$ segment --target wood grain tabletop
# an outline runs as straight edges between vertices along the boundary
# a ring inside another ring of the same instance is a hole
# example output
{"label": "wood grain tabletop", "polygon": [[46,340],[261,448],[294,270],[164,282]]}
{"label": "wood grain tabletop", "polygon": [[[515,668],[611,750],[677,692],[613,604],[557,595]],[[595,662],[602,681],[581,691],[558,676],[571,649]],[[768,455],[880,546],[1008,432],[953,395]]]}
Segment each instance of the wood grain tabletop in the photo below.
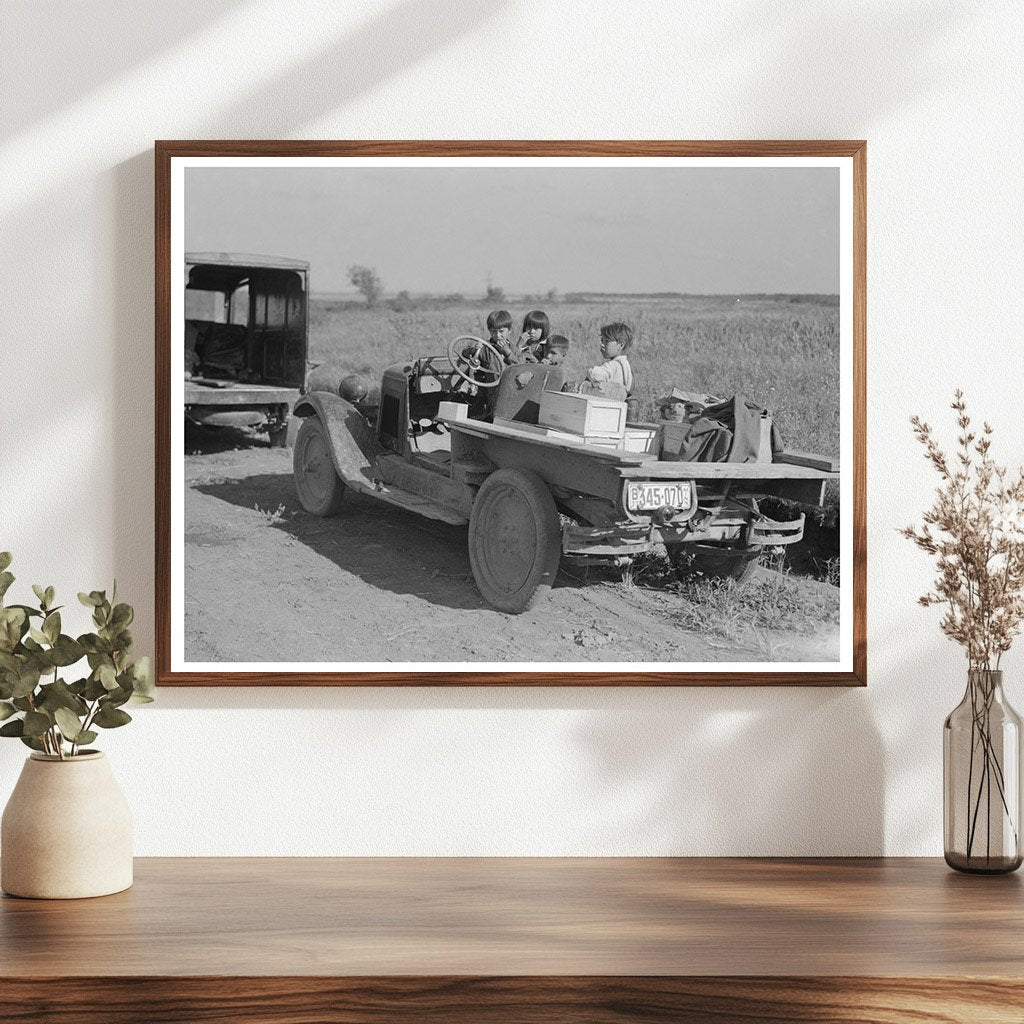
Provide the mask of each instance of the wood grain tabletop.
{"label": "wood grain tabletop", "polygon": [[871,975],[883,977],[960,975],[1024,976],[1024,889],[1019,875],[971,876],[952,872],[938,859],[616,859],[401,858],[137,859],[135,887],[115,896],[79,901],[36,901],[4,897],[0,905],[0,958],[8,970],[36,976],[104,974],[114,965],[123,975],[682,975]]}
{"label": "wood grain tabletop", "polygon": [[[1024,1022],[1024,890],[1020,876],[972,876],[953,873],[938,859],[363,859],[137,859],[135,886],[120,895],[80,901],[35,901],[4,897],[0,904],[0,1018],[105,1024],[203,1019],[230,1022],[417,1022],[614,1021],[818,1021],[892,1024],[904,1020]],[[33,1016],[43,999],[50,1015]]]}

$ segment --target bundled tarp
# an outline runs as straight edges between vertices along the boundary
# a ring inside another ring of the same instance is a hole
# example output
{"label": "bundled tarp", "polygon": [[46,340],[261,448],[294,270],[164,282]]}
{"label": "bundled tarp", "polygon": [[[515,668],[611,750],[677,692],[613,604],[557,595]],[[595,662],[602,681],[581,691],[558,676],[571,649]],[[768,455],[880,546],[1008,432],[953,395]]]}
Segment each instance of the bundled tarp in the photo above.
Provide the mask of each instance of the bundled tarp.
{"label": "bundled tarp", "polygon": [[[767,411],[740,394],[727,400],[705,407],[700,416],[693,421],[667,424],[663,427],[664,441],[662,457],[681,461],[749,463],[758,461],[761,442],[761,421]],[[773,422],[771,429],[771,447],[773,454],[783,449],[781,437]]]}

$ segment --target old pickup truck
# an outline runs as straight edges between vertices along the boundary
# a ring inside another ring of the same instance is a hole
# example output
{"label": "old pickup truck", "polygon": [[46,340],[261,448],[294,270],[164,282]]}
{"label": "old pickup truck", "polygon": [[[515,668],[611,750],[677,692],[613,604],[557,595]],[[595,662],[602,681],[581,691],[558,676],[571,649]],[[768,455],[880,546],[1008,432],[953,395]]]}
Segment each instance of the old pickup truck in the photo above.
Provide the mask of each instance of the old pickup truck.
{"label": "old pickup truck", "polygon": [[284,446],[289,413],[305,385],[308,337],[307,308],[309,265],[304,261],[277,257],[216,253],[188,253],[185,260],[185,374],[184,403],[186,420],[208,427],[248,427],[267,433],[272,445]]}
{"label": "old pickup truck", "polygon": [[424,356],[390,366],[383,373],[378,403],[350,402],[333,392],[313,391],[300,398],[293,412],[301,419],[294,450],[294,480],[301,506],[320,517],[338,513],[347,490],[450,524],[468,524],[468,553],[473,576],[482,597],[495,609],[517,614],[533,606],[553,584],[562,558],[621,562],[662,545],[681,570],[737,579],[746,575],[764,548],[791,544],[803,536],[803,516],[783,523],[760,514],[758,500],[769,496],[820,505],[826,481],[838,479],[838,467],[815,455],[791,459],[781,452],[757,462],[684,462],[665,459],[661,424],[626,424],[608,437],[588,437],[545,425],[544,408],[555,403],[563,384],[561,367],[541,365],[503,367],[500,356],[478,338],[453,339],[445,355]]}

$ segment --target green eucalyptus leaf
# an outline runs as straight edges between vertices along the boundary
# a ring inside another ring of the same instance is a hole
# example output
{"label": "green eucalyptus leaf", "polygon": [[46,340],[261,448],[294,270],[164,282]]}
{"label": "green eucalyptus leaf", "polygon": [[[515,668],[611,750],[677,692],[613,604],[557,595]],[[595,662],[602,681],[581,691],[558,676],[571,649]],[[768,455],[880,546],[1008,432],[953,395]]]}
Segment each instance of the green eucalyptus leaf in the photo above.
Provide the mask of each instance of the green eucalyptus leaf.
{"label": "green eucalyptus leaf", "polygon": [[31,627],[29,631],[29,636],[37,645],[47,645],[51,642],[48,636],[39,629]]}
{"label": "green eucalyptus leaf", "polygon": [[47,639],[51,644],[55,643],[61,632],[61,618],[59,612],[53,611],[45,618],[41,628]]}
{"label": "green eucalyptus leaf", "polygon": [[16,674],[20,673],[21,661],[13,654],[8,652],[0,651],[0,671],[8,671]]}
{"label": "green eucalyptus leaf", "polygon": [[95,607],[98,603],[97,595],[94,593],[86,594],[80,591],[77,596],[80,603],[87,607]]}
{"label": "green eucalyptus leaf", "polygon": [[64,667],[72,665],[82,659],[86,653],[85,649],[73,638],[65,634],[61,634],[55,642],[52,653],[53,663],[57,666]]}
{"label": "green eucalyptus leaf", "polygon": [[90,701],[95,701],[106,695],[107,691],[98,678],[94,675],[90,675],[85,682],[85,686],[82,695],[85,700]]}
{"label": "green eucalyptus leaf", "polygon": [[81,731],[75,741],[78,745],[83,745],[91,743],[97,738],[98,734],[96,731],[89,730]]}
{"label": "green eucalyptus leaf", "polygon": [[0,727],[0,737],[20,737],[24,735],[24,723],[23,719],[19,718],[7,722]]}
{"label": "green eucalyptus leaf", "polygon": [[0,701],[0,721],[4,721],[18,712],[14,705],[7,701]]}
{"label": "green eucalyptus leaf", "polygon": [[54,710],[54,718],[63,736],[71,742],[79,742],[79,736],[82,731],[82,722],[76,714],[67,708],[61,707]]}
{"label": "green eucalyptus leaf", "polygon": [[[22,735],[20,738],[21,742],[33,750],[41,752],[45,752],[46,749],[39,738],[29,737]],[[2,729],[0,729],[0,733],[2,733]]]}
{"label": "green eucalyptus leaf", "polygon": [[112,611],[110,621],[110,625],[116,628],[124,628],[132,623],[134,616],[134,612],[132,606],[126,603],[120,603],[115,605]]}
{"label": "green eucalyptus leaf", "polygon": [[24,722],[24,735],[31,737],[40,737],[51,727],[52,723],[49,715],[38,711],[30,711],[25,713]]}
{"label": "green eucalyptus leaf", "polygon": [[0,600],[4,596],[11,585],[14,582],[15,578],[11,573],[4,571],[0,572]]}
{"label": "green eucalyptus leaf", "polygon": [[0,571],[6,570],[10,565],[12,561],[12,556],[10,552],[6,551],[0,551]]}
{"label": "green eucalyptus leaf", "polygon": [[124,704],[128,703],[134,693],[130,684],[126,686],[121,686],[107,693],[101,701],[102,706],[119,707]]}
{"label": "green eucalyptus leaf", "polygon": [[13,606],[0,610],[0,650],[10,653],[20,642],[27,629],[28,617],[23,608]]}
{"label": "green eucalyptus leaf", "polygon": [[103,664],[96,671],[96,676],[106,690],[111,691],[117,689],[118,683],[115,671],[111,665]]}
{"label": "green eucalyptus leaf", "polygon": [[31,588],[42,606],[46,607],[46,592],[45,588],[34,583]]}
{"label": "green eucalyptus leaf", "polygon": [[128,724],[132,720],[131,716],[120,708],[110,706],[105,704],[100,709],[95,716],[92,723],[101,728],[108,729],[116,728]]}
{"label": "green eucalyptus leaf", "polygon": [[47,586],[44,594],[46,607],[52,610],[53,603],[55,599],[55,588],[52,586]]}
{"label": "green eucalyptus leaf", "polygon": [[81,635],[77,641],[84,650],[91,653],[95,653],[110,654],[112,649],[109,640],[96,634],[90,633]]}
{"label": "green eucalyptus leaf", "polygon": [[17,608],[23,611],[27,617],[45,618],[44,614],[38,609],[32,606],[17,604],[12,604],[7,606],[9,608]]}
{"label": "green eucalyptus leaf", "polygon": [[11,699],[11,703],[20,711],[26,711],[33,710],[33,703],[30,697],[16,697]]}
{"label": "green eucalyptus leaf", "polygon": [[67,683],[62,679],[58,679],[52,683],[41,686],[39,697],[36,702],[37,709],[54,712],[60,707],[71,711],[79,717],[84,717],[88,711],[88,705],[70,689]]}
{"label": "green eucalyptus leaf", "polygon": [[[102,653],[87,653],[87,661],[91,669],[96,670],[102,665],[107,664],[114,668],[113,658],[108,654]],[[86,636],[93,636],[91,633]]]}
{"label": "green eucalyptus leaf", "polygon": [[22,698],[30,696],[35,690],[39,682],[40,676],[40,671],[38,666],[33,664],[27,664],[23,667],[18,681],[13,688],[12,697]]}

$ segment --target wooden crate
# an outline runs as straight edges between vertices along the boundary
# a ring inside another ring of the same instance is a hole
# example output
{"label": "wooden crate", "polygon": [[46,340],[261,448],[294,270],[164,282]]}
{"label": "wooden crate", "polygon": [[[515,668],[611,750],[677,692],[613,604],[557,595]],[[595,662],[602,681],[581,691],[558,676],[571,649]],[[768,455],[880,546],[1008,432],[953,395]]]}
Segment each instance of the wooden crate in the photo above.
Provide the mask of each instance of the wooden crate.
{"label": "wooden crate", "polygon": [[626,403],[599,396],[561,392],[545,391],[541,394],[539,418],[539,425],[555,428],[586,439],[601,437],[606,438],[623,439],[626,419]]}
{"label": "wooden crate", "polygon": [[655,427],[626,427],[622,446],[626,451],[639,453],[656,455],[658,451],[659,430]]}

